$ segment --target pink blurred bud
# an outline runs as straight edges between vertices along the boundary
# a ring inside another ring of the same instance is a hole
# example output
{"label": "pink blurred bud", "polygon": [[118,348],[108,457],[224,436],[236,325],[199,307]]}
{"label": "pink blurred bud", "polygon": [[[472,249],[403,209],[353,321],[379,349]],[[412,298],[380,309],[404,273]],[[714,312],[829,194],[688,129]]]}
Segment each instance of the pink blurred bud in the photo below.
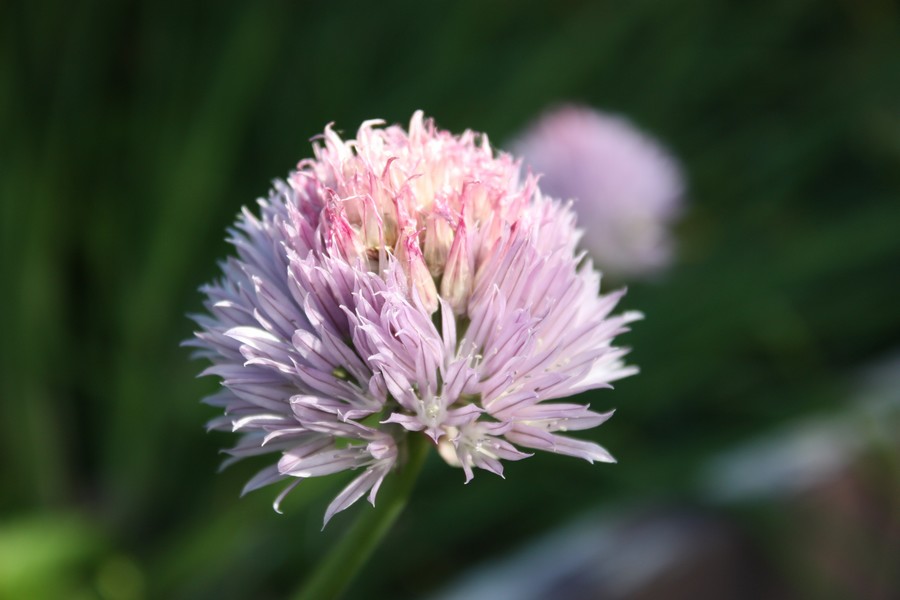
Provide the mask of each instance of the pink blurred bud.
{"label": "pink blurred bud", "polygon": [[563,106],[547,112],[528,128],[513,144],[514,151],[524,157],[525,165],[541,176],[540,187],[547,195],[573,200],[580,227],[587,232],[582,242],[602,271],[623,278],[636,278],[660,271],[672,262],[674,254],[671,227],[680,212],[684,185],[680,169],[669,153],[655,140],[640,131],[626,119],[577,106]]}

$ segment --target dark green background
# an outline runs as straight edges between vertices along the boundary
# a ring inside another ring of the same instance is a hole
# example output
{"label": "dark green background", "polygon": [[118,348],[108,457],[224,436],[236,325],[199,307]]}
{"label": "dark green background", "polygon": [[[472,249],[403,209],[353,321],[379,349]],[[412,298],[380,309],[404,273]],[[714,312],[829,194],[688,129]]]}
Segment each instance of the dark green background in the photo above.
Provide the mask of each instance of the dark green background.
{"label": "dark green background", "polygon": [[624,339],[643,374],[590,398],[596,408],[618,407],[615,419],[587,435],[607,446],[621,462],[613,467],[546,455],[509,465],[506,481],[481,472],[470,485],[433,455],[408,510],[351,596],[403,598],[446,583],[466,566],[508,553],[530,537],[595,506],[693,502],[692,475],[713,454],[790,418],[837,409],[849,398],[857,369],[900,347],[900,15],[891,1],[627,2],[200,2],[162,1],[139,4],[106,2],[0,4],[0,301],[3,307],[0,353],[0,596],[103,598],[278,598],[297,585],[313,561],[366,506],[350,509],[320,534],[321,515],[341,478],[304,483],[276,516],[269,507],[277,488],[237,498],[245,479],[265,462],[241,464],[217,476],[218,452],[232,437],[202,432],[215,411],[198,403],[217,383],[193,378],[201,368],[178,343],[192,333],[186,314],[201,309],[197,287],[217,274],[216,261],[229,251],[223,234],[241,205],[251,204],[310,151],[308,139],[331,120],[348,135],[368,117],[404,123],[418,107],[450,130],[477,129],[501,144],[551,103],[572,99],[626,115],[662,139],[683,162],[689,184],[689,210],[679,227],[680,255],[676,266],[659,283],[632,283],[624,305],[647,314]]}

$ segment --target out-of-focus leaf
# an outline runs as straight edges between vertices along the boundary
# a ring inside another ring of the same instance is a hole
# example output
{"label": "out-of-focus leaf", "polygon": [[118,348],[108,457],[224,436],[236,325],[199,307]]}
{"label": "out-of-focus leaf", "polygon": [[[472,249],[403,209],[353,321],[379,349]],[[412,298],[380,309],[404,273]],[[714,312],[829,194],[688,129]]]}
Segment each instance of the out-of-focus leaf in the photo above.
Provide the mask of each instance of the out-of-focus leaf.
{"label": "out-of-focus leaf", "polygon": [[83,518],[71,514],[41,513],[6,521],[0,524],[0,598],[56,598],[64,591],[74,589],[85,566],[98,557],[106,545],[105,537]]}

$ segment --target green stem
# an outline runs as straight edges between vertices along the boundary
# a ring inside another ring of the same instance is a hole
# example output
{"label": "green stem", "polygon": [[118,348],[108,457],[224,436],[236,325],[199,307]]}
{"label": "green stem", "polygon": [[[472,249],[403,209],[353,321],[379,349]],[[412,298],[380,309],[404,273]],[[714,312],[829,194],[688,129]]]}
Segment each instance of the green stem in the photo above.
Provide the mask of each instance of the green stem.
{"label": "green stem", "polygon": [[403,510],[429,450],[430,442],[424,435],[409,435],[407,462],[396,473],[387,477],[379,494],[374,509],[363,509],[352,526],[322,560],[301,589],[294,595],[295,600],[327,600],[337,598],[344,592]]}

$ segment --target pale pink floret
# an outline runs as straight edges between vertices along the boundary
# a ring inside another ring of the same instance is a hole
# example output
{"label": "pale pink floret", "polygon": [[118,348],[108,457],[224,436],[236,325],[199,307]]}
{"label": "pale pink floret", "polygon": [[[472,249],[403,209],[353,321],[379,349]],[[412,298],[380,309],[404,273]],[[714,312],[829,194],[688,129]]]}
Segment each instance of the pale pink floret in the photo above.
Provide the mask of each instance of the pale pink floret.
{"label": "pale pink floret", "polygon": [[623,293],[599,295],[600,275],[576,251],[578,236],[570,206],[542,195],[533,177],[519,178],[519,164],[506,154],[495,154],[485,137],[468,131],[457,137],[439,129],[416,112],[407,131],[398,126],[382,128],[377,121],[364,123],[353,140],[344,140],[329,126],[314,145],[314,158],[305,161],[260,204],[260,217],[244,209],[230,238],[237,255],[222,263],[222,280],[203,288],[208,314],[194,317],[201,329],[189,343],[213,363],[204,373],[221,377],[224,388],[206,401],[226,412],[209,427],[243,433],[228,462],[273,451],[282,457],[247,483],[246,492],[280,480],[292,481],[275,503],[302,480],[348,470],[361,471],[327,508],[325,521],[367,494],[372,503],[383,479],[399,461],[408,435],[427,435],[451,464],[462,466],[469,481],[475,467],[503,475],[502,460],[519,460],[530,455],[519,448],[550,451],[608,463],[614,459],[599,445],[560,434],[599,425],[613,413],[596,413],[579,404],[546,402],[604,386],[637,371],[623,363],[624,351],[611,343],[639,313],[610,314]]}
{"label": "pale pink floret", "polygon": [[532,171],[541,175],[540,185],[545,194],[573,200],[580,226],[589,232],[583,242],[603,272],[624,278],[647,276],[669,265],[673,258],[672,223],[680,213],[683,188],[682,175],[675,161],[659,143],[637,129],[626,119],[577,106],[563,106],[547,112],[528,128],[512,145]]}

